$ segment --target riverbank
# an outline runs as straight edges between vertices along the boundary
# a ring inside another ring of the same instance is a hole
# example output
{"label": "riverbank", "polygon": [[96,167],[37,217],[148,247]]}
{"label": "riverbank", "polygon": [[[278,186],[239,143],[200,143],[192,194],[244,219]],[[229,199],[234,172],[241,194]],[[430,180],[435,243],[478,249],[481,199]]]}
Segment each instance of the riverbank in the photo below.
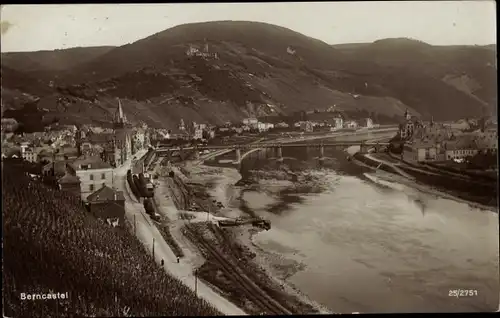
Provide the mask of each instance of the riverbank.
{"label": "riverbank", "polygon": [[[459,202],[465,203],[472,207],[498,212],[497,193],[497,187],[496,183],[487,184],[474,182],[473,180],[464,180],[463,178],[455,177],[434,171],[427,171],[422,168],[418,168],[407,165],[384,161],[382,162],[360,153],[355,153],[352,158],[355,163],[377,170],[381,170],[394,176],[388,178],[393,180],[395,175],[399,182],[417,189],[428,194],[434,195]],[[387,175],[380,174],[381,178],[388,179]],[[399,172],[403,169],[404,173]],[[407,175],[412,177],[408,179]]]}
{"label": "riverbank", "polygon": [[[200,221],[195,223],[187,221],[189,227],[182,230],[183,234],[194,239],[192,233],[195,233],[197,237],[201,237],[213,247],[230,263],[225,265],[230,266],[237,264],[242,271],[241,275],[251,280],[262,293],[262,297],[266,296],[278,302],[292,314],[328,313],[328,311],[313,303],[288,286],[261,263],[262,260],[257,257],[258,252],[252,238],[260,230],[249,225],[222,229],[216,226],[210,220],[205,222]],[[187,209],[194,201],[199,208],[200,212],[191,212],[207,214],[207,218],[222,217],[235,218],[246,215],[240,208],[242,196],[247,188],[234,186],[241,177],[236,169],[211,167],[186,162],[181,169],[176,169],[176,186],[185,189],[179,191],[188,193],[188,199],[180,199],[178,208],[182,210]],[[199,268],[199,277],[216,288],[226,297],[249,313],[254,314],[259,314],[263,311],[251,298],[240,290],[237,283],[214,256],[212,251],[201,245],[197,244],[205,260],[204,264]],[[222,204],[217,206],[217,201]]]}

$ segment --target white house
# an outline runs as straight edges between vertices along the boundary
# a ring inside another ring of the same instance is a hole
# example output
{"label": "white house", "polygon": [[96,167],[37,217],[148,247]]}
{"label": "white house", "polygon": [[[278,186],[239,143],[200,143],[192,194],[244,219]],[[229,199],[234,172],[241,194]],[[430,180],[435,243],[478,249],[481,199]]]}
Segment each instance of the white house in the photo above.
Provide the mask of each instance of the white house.
{"label": "white house", "polygon": [[192,139],[203,139],[203,130],[199,128],[195,128],[197,129],[194,129],[194,132],[192,137],[194,138]]}
{"label": "white house", "polygon": [[349,121],[346,121],[344,124],[345,127],[347,128],[351,128],[351,129],[359,127],[358,126],[358,125],[356,121],[352,121],[353,120]]}
{"label": "white house", "polygon": [[253,125],[257,125],[258,123],[258,119],[256,118],[245,118],[247,119],[243,119],[243,124],[246,125],[252,126]]}
{"label": "white house", "polygon": [[305,121],[307,122],[302,122],[300,126],[303,131],[307,132],[311,132],[313,131],[313,127],[314,127],[313,123],[309,121]]}
{"label": "white house", "polygon": [[337,118],[333,118],[334,125],[333,126],[333,127],[335,130],[343,128],[343,119],[340,117],[335,117]]}
{"label": "white house", "polygon": [[29,147],[27,148],[22,148],[22,150],[21,154],[23,159],[30,162],[37,162],[37,153],[34,148]]}
{"label": "white house", "polygon": [[374,127],[373,122],[374,121],[370,118],[366,118],[365,120],[364,118],[364,126],[368,128],[372,128]]}
{"label": "white house", "polygon": [[268,130],[268,127],[266,123],[258,122],[257,124],[257,128],[259,132],[263,132]]}
{"label": "white house", "polygon": [[275,126],[275,127],[284,128],[288,128],[289,126],[288,124],[284,122],[279,122],[281,123],[277,123]]}
{"label": "white house", "polygon": [[76,175],[81,181],[81,198],[85,201],[88,196],[93,193],[104,185],[113,188],[114,184],[114,173],[111,165],[103,161],[98,157],[80,157],[71,164],[74,170]]}

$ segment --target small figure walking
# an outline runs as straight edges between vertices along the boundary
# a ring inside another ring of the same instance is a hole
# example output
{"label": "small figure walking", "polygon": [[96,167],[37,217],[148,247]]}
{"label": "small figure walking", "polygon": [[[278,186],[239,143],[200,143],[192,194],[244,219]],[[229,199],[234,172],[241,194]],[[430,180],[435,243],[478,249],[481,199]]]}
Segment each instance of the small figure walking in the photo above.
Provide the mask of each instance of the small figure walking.
{"label": "small figure walking", "polygon": [[161,263],[162,268],[164,265],[164,260],[162,258]]}
{"label": "small figure walking", "polygon": [[177,263],[179,263],[180,259],[179,260],[179,256],[177,256]]}

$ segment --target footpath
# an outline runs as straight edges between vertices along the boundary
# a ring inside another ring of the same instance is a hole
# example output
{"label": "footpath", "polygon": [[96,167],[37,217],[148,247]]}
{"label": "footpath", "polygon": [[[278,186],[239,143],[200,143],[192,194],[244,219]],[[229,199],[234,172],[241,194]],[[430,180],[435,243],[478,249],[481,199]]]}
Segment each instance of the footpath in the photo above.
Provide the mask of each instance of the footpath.
{"label": "footpath", "polygon": [[[126,199],[125,204],[126,217],[135,230],[135,234],[149,252],[154,254],[154,259],[159,266],[164,259],[165,270],[171,275],[177,278],[192,290],[195,291],[195,279],[192,267],[184,263],[177,263],[177,257],[166,242],[154,223],[142,212],[143,206],[133,198],[132,194],[127,186],[126,173],[132,166],[132,160],[128,160],[124,165],[115,169],[115,183],[118,190],[123,191]],[[225,315],[246,315],[245,312],[223,297],[213,290],[201,280],[197,281],[197,289],[198,297],[202,298],[214,306]],[[136,157],[140,158],[145,155],[146,151],[137,153]]]}

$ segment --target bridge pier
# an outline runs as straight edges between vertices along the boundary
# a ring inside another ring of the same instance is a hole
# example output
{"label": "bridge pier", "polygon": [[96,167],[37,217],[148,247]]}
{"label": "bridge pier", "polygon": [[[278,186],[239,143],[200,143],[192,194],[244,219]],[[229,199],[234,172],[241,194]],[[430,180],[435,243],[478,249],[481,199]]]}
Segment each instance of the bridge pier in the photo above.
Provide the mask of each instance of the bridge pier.
{"label": "bridge pier", "polygon": [[235,159],[236,163],[240,164],[239,163],[241,162],[241,150],[242,149],[238,148],[235,150],[236,156],[236,161]]}
{"label": "bridge pier", "polygon": [[368,146],[364,144],[366,143],[362,143],[360,146],[360,153],[364,154],[367,153],[368,153]]}
{"label": "bridge pier", "polygon": [[320,145],[320,151],[319,160],[322,161],[324,160],[324,146],[322,145]]}
{"label": "bridge pier", "polygon": [[282,162],[283,160],[282,151],[282,147],[280,146],[281,147],[277,147],[277,155],[278,161]]}

